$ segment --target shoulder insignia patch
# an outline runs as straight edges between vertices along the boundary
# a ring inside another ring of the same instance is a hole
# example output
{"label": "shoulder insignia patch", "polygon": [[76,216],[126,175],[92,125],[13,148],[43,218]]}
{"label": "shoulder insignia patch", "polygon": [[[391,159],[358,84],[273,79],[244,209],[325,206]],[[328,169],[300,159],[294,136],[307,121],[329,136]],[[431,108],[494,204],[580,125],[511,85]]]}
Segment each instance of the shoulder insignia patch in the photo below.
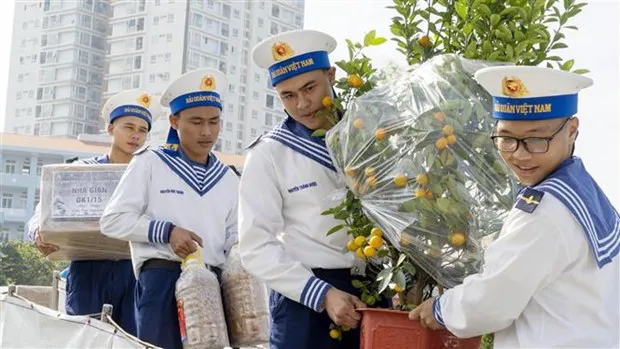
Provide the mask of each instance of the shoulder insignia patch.
{"label": "shoulder insignia patch", "polygon": [[531,188],[525,188],[520,194],[516,203],[515,207],[519,209],[528,213],[533,213],[540,203],[544,195],[544,192]]}
{"label": "shoulder insignia patch", "polygon": [[260,141],[263,136],[264,135],[261,135],[259,136],[249,144],[246,148],[247,149],[245,150],[250,149],[260,142]]}

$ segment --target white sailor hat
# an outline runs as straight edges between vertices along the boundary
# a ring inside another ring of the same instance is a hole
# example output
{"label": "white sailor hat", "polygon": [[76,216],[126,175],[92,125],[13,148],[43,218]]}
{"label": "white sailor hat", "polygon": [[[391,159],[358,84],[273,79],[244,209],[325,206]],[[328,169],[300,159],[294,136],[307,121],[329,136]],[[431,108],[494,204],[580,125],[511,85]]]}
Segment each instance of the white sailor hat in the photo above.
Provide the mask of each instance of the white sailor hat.
{"label": "white sailor hat", "polygon": [[[199,69],[184,74],[171,83],[161,97],[160,101],[163,107],[169,107],[172,114],[176,114],[184,110],[191,108],[205,106],[212,106],[222,110],[222,98],[225,92],[228,88],[228,83],[225,74],[217,70],[211,69]],[[178,132],[171,127],[168,136],[166,145],[179,145]]]}
{"label": "white sailor hat", "polygon": [[475,73],[475,80],[493,96],[493,115],[495,119],[528,121],[570,117],[576,114],[578,109],[578,92],[592,85],[592,79],[578,74],[545,67],[521,66],[500,66],[481,69]]}
{"label": "white sailor hat", "polygon": [[130,90],[121,92],[111,97],[104,105],[101,112],[101,117],[109,123],[111,123],[118,118],[125,116],[133,116],[138,117],[146,121],[150,130],[153,118],[158,114],[161,109],[161,107],[157,101],[155,101],[153,95],[148,92],[136,90]]}
{"label": "white sailor hat", "polygon": [[312,30],[295,30],[281,33],[266,39],[255,46],[252,54],[255,64],[264,69],[268,69],[271,80],[273,86],[282,81],[307,72],[319,69],[329,69],[331,66],[328,55],[335,50],[337,44],[335,39],[331,36],[323,32]]}

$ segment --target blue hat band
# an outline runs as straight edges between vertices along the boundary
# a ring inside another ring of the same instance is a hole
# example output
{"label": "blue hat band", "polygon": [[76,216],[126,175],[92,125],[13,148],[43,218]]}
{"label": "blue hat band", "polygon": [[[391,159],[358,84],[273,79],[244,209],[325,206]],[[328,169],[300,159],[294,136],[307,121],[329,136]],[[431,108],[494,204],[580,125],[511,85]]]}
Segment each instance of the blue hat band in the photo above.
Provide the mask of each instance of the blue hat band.
{"label": "blue hat band", "polygon": [[525,98],[493,97],[493,118],[503,120],[521,120],[525,121],[540,120],[568,117],[575,115],[578,109],[578,94],[567,95]]}
{"label": "blue hat band", "polygon": [[115,120],[120,117],[129,116],[134,116],[142,119],[146,121],[150,131],[152,117],[151,113],[145,108],[140,106],[134,105],[121,105],[113,110],[110,114],[109,122],[111,123]]}
{"label": "blue hat band", "polygon": [[320,69],[327,69],[331,67],[328,54],[326,51],[314,51],[299,55],[277,63],[269,67],[268,69],[273,86],[282,81],[307,72]]}
{"label": "blue hat band", "polygon": [[215,92],[211,91],[200,91],[198,92],[194,92],[182,95],[177,97],[170,102],[170,109],[172,114],[177,114],[177,113],[186,109],[203,106],[211,106],[219,108],[221,110],[222,108],[221,99],[219,94]]}

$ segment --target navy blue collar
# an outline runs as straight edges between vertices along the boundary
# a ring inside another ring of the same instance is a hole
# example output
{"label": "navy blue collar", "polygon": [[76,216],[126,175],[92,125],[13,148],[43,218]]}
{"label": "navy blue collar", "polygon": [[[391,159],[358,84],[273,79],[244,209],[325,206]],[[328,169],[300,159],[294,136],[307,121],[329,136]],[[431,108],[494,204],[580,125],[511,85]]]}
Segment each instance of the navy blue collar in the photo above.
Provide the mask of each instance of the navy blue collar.
{"label": "navy blue collar", "polygon": [[316,137],[312,136],[313,131],[307,128],[290,117],[287,117],[281,124],[265,135],[265,137],[273,139],[292,149],[296,152],[309,158],[327,168],[335,172],[336,171],[326,146],[324,136]]}
{"label": "navy blue collar", "polygon": [[207,164],[201,164],[191,160],[182,151],[163,148],[153,150],[166,165],[176,174],[190,187],[202,197],[221,180],[228,170],[228,167],[221,163],[213,153],[209,154]]}
{"label": "navy blue collar", "polygon": [[620,216],[607,197],[585,168],[581,159],[577,157],[571,157],[563,162],[555,172],[534,188],[541,191],[550,193],[561,201],[570,210],[574,217],[581,225],[592,250],[597,263],[600,268],[609,263],[617,256],[620,250]]}

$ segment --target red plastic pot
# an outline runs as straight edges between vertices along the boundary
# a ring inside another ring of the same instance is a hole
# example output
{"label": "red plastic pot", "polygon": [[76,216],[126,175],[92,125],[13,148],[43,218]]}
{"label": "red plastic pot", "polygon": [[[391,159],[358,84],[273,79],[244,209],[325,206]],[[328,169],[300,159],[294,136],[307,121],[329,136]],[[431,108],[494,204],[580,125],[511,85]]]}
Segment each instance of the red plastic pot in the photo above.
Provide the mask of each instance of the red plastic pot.
{"label": "red plastic pot", "polygon": [[361,333],[361,349],[440,349],[444,348],[457,349],[478,349],[480,346],[481,337],[462,339],[456,337],[447,330],[433,331],[422,328],[418,321],[408,320],[408,312],[383,309],[357,309],[362,312]]}

